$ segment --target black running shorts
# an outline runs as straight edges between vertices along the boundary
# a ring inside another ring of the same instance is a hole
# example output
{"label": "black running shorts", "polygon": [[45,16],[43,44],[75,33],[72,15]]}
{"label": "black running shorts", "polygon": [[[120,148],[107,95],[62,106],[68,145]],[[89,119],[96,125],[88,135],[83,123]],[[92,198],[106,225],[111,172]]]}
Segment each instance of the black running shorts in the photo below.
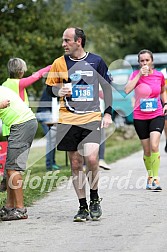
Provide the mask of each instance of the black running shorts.
{"label": "black running shorts", "polygon": [[80,125],[72,125],[62,124],[58,124],[57,129],[57,149],[63,151],[76,151],[79,149],[77,148],[82,148],[82,145],[86,143],[96,143],[100,144],[101,138],[101,121],[94,121],[96,122],[91,122],[86,124]]}
{"label": "black running shorts", "polygon": [[150,132],[156,131],[162,133],[164,126],[165,121],[165,117],[163,116],[159,116],[152,119],[146,120],[142,120],[134,119],[134,126],[137,134],[140,140],[141,140],[145,139],[150,138]]}

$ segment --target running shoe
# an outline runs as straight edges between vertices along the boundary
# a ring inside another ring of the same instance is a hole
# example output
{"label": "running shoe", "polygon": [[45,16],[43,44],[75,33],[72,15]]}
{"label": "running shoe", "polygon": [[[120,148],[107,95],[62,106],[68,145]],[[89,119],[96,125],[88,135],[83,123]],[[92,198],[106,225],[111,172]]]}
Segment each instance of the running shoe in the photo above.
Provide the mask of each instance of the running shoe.
{"label": "running shoe", "polygon": [[99,167],[105,169],[105,170],[109,170],[112,168],[104,161],[106,160],[100,159],[99,162]]}
{"label": "running shoe", "polygon": [[60,166],[56,165],[58,164],[53,164],[52,166],[52,170],[60,170]]}
{"label": "running shoe", "polygon": [[147,179],[146,190],[152,190],[152,184],[153,186],[152,182],[152,178],[149,178]]}
{"label": "running shoe", "polygon": [[74,222],[84,222],[88,220],[89,220],[89,210],[83,207],[80,207],[77,213],[74,217]]}
{"label": "running shoe", "polygon": [[154,179],[152,183],[152,189],[155,191],[161,191],[162,189],[158,181],[159,180]]}
{"label": "running shoe", "polygon": [[27,213],[27,209],[26,208],[22,209],[14,208],[16,209],[13,209],[10,211],[5,215],[1,217],[1,220],[4,221],[9,221],[16,220],[27,219],[28,217]]}
{"label": "running shoe", "polygon": [[102,199],[95,199],[97,200],[92,200],[91,199],[89,208],[90,212],[90,216],[92,219],[93,220],[99,220],[99,219],[102,214],[102,210],[100,204],[100,203]]}
{"label": "running shoe", "polygon": [[0,219],[8,214],[13,208],[8,208],[4,206],[1,208],[0,209]]}

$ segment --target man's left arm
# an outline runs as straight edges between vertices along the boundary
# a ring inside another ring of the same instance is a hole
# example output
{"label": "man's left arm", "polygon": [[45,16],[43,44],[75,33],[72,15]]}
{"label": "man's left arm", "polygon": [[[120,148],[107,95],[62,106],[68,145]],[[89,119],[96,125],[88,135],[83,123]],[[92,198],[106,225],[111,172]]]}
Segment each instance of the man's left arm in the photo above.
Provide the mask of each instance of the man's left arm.
{"label": "man's left arm", "polygon": [[109,126],[112,122],[112,91],[111,84],[107,83],[105,83],[104,87],[103,84],[101,86],[103,90],[104,98],[105,107],[103,119],[103,123],[102,127],[106,128],[109,127]]}
{"label": "man's left arm", "polygon": [[112,122],[112,85],[111,87],[112,81],[112,76],[109,74],[108,69],[104,61],[102,59],[100,66],[99,77],[99,81],[103,91],[104,99],[105,108],[104,110],[103,123],[102,127],[103,127],[107,128]]}

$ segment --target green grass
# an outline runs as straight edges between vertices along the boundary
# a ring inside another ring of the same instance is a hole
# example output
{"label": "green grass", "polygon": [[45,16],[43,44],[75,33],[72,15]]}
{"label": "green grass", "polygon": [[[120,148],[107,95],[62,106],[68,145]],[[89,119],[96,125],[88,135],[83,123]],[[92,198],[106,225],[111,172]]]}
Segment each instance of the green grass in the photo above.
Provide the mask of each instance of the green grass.
{"label": "green grass", "polygon": [[[111,146],[107,146],[106,150],[105,151],[105,159],[107,163],[111,163],[116,161],[122,158],[127,157],[127,156],[136,152],[140,150],[141,148],[140,142],[136,138],[134,139],[122,140],[119,142],[120,141],[115,141],[115,144]],[[111,141],[113,141],[112,138]]]}
{"label": "green grass", "polygon": [[[56,158],[57,164],[61,165],[61,169],[58,173],[57,171],[53,172],[46,172],[45,165],[45,147],[39,147],[37,148],[32,148],[29,155],[28,162],[28,167],[29,167],[23,175],[24,179],[24,200],[25,206],[29,206],[39,199],[43,197],[52,190],[56,189],[57,185],[67,178],[71,177],[71,172],[68,160],[68,166],[66,166],[65,157],[65,152],[56,151]],[[123,136],[123,132],[117,131],[106,140],[105,160],[108,164],[114,162],[135,152],[140,150],[141,146],[139,141],[136,136],[131,139],[126,140]],[[6,199],[6,192],[4,193],[0,193],[0,206],[4,206]],[[45,177],[48,176],[49,178]]]}

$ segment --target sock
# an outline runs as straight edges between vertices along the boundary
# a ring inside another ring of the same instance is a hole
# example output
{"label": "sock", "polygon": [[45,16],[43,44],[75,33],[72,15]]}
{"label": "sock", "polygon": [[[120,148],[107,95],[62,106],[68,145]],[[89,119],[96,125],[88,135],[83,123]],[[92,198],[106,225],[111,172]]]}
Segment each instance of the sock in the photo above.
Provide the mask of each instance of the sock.
{"label": "sock", "polygon": [[153,173],[151,161],[151,156],[145,156],[144,154],[143,158],[147,172],[148,172],[148,176],[151,177],[153,177]]}
{"label": "sock", "polygon": [[160,153],[158,152],[156,153],[152,153],[151,158],[152,166],[154,180],[155,179],[159,178],[158,177],[158,173],[160,165]]}
{"label": "sock", "polygon": [[86,198],[83,198],[79,199],[80,208],[81,207],[88,209],[88,207],[87,203]]}
{"label": "sock", "polygon": [[90,189],[90,200],[98,200],[99,196],[98,195],[98,189],[94,190]]}

